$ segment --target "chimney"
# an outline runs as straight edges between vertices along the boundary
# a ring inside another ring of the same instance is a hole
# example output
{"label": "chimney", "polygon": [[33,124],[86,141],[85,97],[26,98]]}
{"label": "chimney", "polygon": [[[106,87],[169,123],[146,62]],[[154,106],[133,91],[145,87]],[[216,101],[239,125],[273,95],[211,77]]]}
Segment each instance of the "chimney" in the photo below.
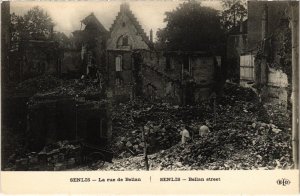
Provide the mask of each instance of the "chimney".
{"label": "chimney", "polygon": [[268,8],[267,4],[264,4],[262,18],[262,40],[266,38],[268,34]]}
{"label": "chimney", "polygon": [[151,28],[150,33],[150,42],[153,43],[153,30]]}

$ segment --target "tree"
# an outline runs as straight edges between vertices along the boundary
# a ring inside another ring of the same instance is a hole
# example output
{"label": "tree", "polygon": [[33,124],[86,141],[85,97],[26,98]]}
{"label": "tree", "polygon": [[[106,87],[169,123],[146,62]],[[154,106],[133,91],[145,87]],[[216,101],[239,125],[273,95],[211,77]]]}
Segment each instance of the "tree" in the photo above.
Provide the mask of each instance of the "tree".
{"label": "tree", "polygon": [[245,19],[247,15],[246,2],[247,1],[239,0],[222,0],[223,8],[224,9],[221,14],[221,19],[222,25],[224,29],[229,29],[237,25],[238,23],[239,22]]}
{"label": "tree", "polygon": [[25,40],[33,39],[38,40],[42,40],[49,39],[51,34],[52,34],[54,24],[52,20],[48,14],[42,9],[36,6],[31,9],[23,16],[19,16],[13,13],[11,16],[12,41]]}
{"label": "tree", "polygon": [[189,1],[181,4],[174,10],[170,12],[166,12],[166,17],[163,22],[167,22],[167,26],[163,29],[160,29],[157,33],[158,41],[159,43],[157,45],[165,47],[170,50],[199,50],[206,49],[210,46],[221,42],[223,37],[223,32],[221,28],[220,18],[217,11],[211,8],[201,6],[201,4],[194,1]]}

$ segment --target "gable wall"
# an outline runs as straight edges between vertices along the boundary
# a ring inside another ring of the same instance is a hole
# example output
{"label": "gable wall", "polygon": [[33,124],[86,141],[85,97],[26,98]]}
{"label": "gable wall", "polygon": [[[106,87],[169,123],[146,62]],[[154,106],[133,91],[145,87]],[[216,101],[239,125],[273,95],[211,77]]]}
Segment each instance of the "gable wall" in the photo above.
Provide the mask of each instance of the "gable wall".
{"label": "gable wall", "polygon": [[[110,37],[108,40],[107,44],[107,48],[108,50],[112,50],[117,49],[117,42],[120,36],[124,35],[128,35],[129,37],[129,45],[133,46],[129,49],[149,49],[148,45],[144,42],[141,35],[138,35],[137,30],[133,24],[130,19],[127,15],[123,13],[117,20],[113,30],[112,29]],[[125,22],[125,27],[122,26],[123,22]]]}

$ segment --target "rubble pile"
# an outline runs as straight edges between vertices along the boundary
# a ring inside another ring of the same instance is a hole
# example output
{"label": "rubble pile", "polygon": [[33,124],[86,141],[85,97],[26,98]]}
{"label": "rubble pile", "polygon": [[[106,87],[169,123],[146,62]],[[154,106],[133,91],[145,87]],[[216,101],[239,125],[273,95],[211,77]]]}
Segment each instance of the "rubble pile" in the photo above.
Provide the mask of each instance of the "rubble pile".
{"label": "rubble pile", "polygon": [[[148,153],[153,153],[162,149],[166,149],[176,144],[180,141],[179,128],[181,124],[189,125],[190,130],[195,131],[200,124],[203,124],[207,117],[211,116],[210,107],[206,107],[207,105],[203,103],[203,104],[195,106],[187,106],[183,107],[176,105],[170,105],[166,103],[144,103],[141,101],[137,101],[127,104],[123,104],[115,105],[113,111],[113,149],[119,157],[127,157],[139,154],[143,152],[144,144],[142,137],[142,129],[143,127],[148,145]],[[196,121],[199,122],[197,125]]]}
{"label": "rubble pile", "polygon": [[269,122],[269,116],[266,110],[263,106],[255,92],[251,89],[242,87],[235,84],[226,83],[224,90],[224,95],[218,99],[218,103],[217,112],[218,117],[217,117],[219,121],[252,121],[256,120],[258,121]]}
{"label": "rubble pile", "polygon": [[19,92],[25,92],[34,93],[32,94],[39,92],[45,92],[49,90],[59,86],[62,85],[63,81],[63,80],[51,75],[42,75],[40,76],[26,80],[20,83],[16,86],[16,91]]}
{"label": "rubble pile", "polygon": [[280,127],[290,127],[292,123],[292,115],[291,108],[284,104],[273,104],[275,103],[269,104],[268,103],[263,105],[266,111],[270,117],[270,119],[274,122]]}
{"label": "rubble pile", "polygon": [[[107,170],[134,170],[145,169],[143,159],[138,156],[136,157],[132,155],[142,154],[143,150],[143,142],[141,139],[141,130],[138,128],[143,124],[147,139],[149,156],[149,162],[151,169],[166,170],[221,169],[270,169],[279,168],[286,169],[292,167],[291,150],[291,130],[288,112],[280,117],[286,121],[277,123],[276,115],[270,115],[275,111],[265,107],[260,103],[258,98],[252,90],[233,85],[227,85],[225,88],[225,95],[216,101],[216,124],[213,124],[214,118],[213,102],[207,102],[200,105],[183,107],[160,103],[150,105],[144,104],[123,104],[115,110],[113,126],[116,144],[116,150],[122,159],[117,159],[115,164],[108,166]],[[177,127],[182,124],[186,124],[193,138],[191,142],[184,145],[180,145],[180,137]],[[199,125],[204,124],[205,120],[210,120],[210,132],[205,137],[200,137],[198,131]],[[134,116],[139,113],[141,121],[138,127]],[[141,120],[144,118],[143,111],[148,111],[146,117],[151,121]]]}
{"label": "rubble pile", "polygon": [[81,163],[81,146],[78,144],[72,144],[67,141],[59,141],[59,142],[45,146],[43,150],[38,153],[34,152],[17,154],[17,152],[9,157],[9,163],[10,167],[6,168],[6,170],[14,170],[27,171],[25,170],[34,171],[55,171],[64,170],[68,168],[71,168],[80,163]]}
{"label": "rubble pile", "polygon": [[91,80],[83,80],[73,79],[71,80],[65,80],[61,85],[51,89],[52,90],[47,91],[43,91],[39,93],[36,94],[39,96],[50,96],[48,95],[55,96],[85,96],[100,95],[102,89],[99,84]]}
{"label": "rubble pile", "polygon": [[[225,95],[216,101],[215,114],[213,100],[209,100],[200,104],[192,106],[184,106],[172,105],[168,103],[151,103],[138,100],[125,104],[115,105],[113,109],[113,150],[121,157],[127,157],[139,154],[143,152],[144,144],[142,140],[142,133],[141,128],[144,127],[145,132],[148,145],[148,150],[150,154],[169,148],[180,142],[180,137],[178,128],[182,125],[186,125],[192,135],[196,134],[200,126],[204,124],[207,119],[211,125],[211,128],[217,130],[229,128],[236,129],[241,128],[240,125],[246,122],[254,122],[263,119],[268,123],[267,114],[259,102],[255,93],[250,89],[243,88],[236,85],[231,85],[225,87]],[[216,124],[212,125],[215,117]]]}
{"label": "rubble pile", "polygon": [[[182,145],[178,144],[166,150],[162,150],[156,154],[149,155],[149,164],[151,170],[199,170],[208,169],[212,170],[257,169],[289,169],[292,167],[291,148],[291,131],[278,129],[274,124],[258,123],[246,124],[247,125],[240,124],[241,129],[233,129],[215,130],[211,132],[203,137],[197,137],[189,143]],[[105,170],[145,170],[145,163],[143,157],[133,157],[131,158],[123,159],[114,161],[114,165],[109,165]]]}
{"label": "rubble pile", "polygon": [[44,75],[26,80],[20,83],[16,87],[16,92],[22,92],[29,93],[33,95],[35,94],[39,96],[77,96],[75,95],[82,96],[87,96],[100,95],[102,88],[97,81],[92,80],[88,79],[75,79],[63,80],[51,75]]}

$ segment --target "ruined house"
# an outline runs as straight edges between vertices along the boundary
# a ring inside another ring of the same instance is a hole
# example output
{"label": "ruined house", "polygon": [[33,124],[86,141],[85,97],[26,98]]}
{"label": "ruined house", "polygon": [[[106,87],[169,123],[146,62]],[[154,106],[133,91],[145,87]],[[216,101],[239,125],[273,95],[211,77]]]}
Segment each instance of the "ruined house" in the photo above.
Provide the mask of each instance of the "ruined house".
{"label": "ruined house", "polygon": [[157,51],[153,46],[153,39],[152,31],[150,31],[150,39],[146,34],[130,9],[128,4],[122,4],[119,12],[110,30],[110,36],[107,42],[107,60],[109,75],[109,85],[113,95],[116,100],[127,100],[132,99],[137,96],[142,96],[149,99],[164,99],[173,102],[186,104],[209,98],[209,96],[215,89],[216,78],[217,80],[216,72],[221,68],[221,56],[217,56],[208,50],[206,51]]}
{"label": "ruined house", "polygon": [[92,75],[92,77],[96,77],[95,74],[98,70],[103,76],[106,75],[106,60],[105,56],[106,52],[106,43],[108,32],[104,27],[99,21],[93,13],[84,18],[81,23],[83,30],[78,30],[73,32],[74,39],[73,42],[75,42],[73,48],[67,49],[65,50],[65,54],[64,69],[67,74],[68,70],[79,73],[81,77],[81,75]]}
{"label": "ruined house", "polygon": [[115,99],[129,100],[129,99],[133,98],[134,94],[139,94],[134,91],[134,88],[141,89],[136,85],[142,85],[137,72],[141,71],[141,63],[139,57],[133,55],[135,51],[139,51],[150,52],[153,48],[152,43],[149,39],[134,15],[130,9],[128,4],[121,4],[120,10],[115,19],[110,29],[110,35],[107,41],[107,60],[109,75],[109,85],[113,93]]}
{"label": "ruined house", "polygon": [[[234,57],[239,62],[240,78],[240,84],[244,86],[254,85],[263,100],[278,103],[287,103],[289,95],[289,84],[291,80],[287,66],[283,62],[287,60],[282,59],[282,51],[287,55],[292,52],[288,52],[288,40],[291,35],[289,27],[289,22],[288,18],[289,12],[289,6],[287,2],[258,2],[248,1],[248,19],[243,22],[239,32],[234,35],[230,35],[228,39],[227,52],[227,58]],[[231,40],[234,36],[237,39],[233,42]]]}
{"label": "ruined house", "polygon": [[152,86],[155,93],[154,96],[167,100],[167,101],[184,104],[192,104],[209,98],[212,93],[217,90],[217,83],[220,78],[217,74],[221,69],[221,56],[214,56],[211,52],[203,51],[158,51],[155,56],[144,60],[142,73],[144,80],[144,87],[146,91],[146,97],[153,96],[152,91],[148,92],[150,87],[148,85]]}

